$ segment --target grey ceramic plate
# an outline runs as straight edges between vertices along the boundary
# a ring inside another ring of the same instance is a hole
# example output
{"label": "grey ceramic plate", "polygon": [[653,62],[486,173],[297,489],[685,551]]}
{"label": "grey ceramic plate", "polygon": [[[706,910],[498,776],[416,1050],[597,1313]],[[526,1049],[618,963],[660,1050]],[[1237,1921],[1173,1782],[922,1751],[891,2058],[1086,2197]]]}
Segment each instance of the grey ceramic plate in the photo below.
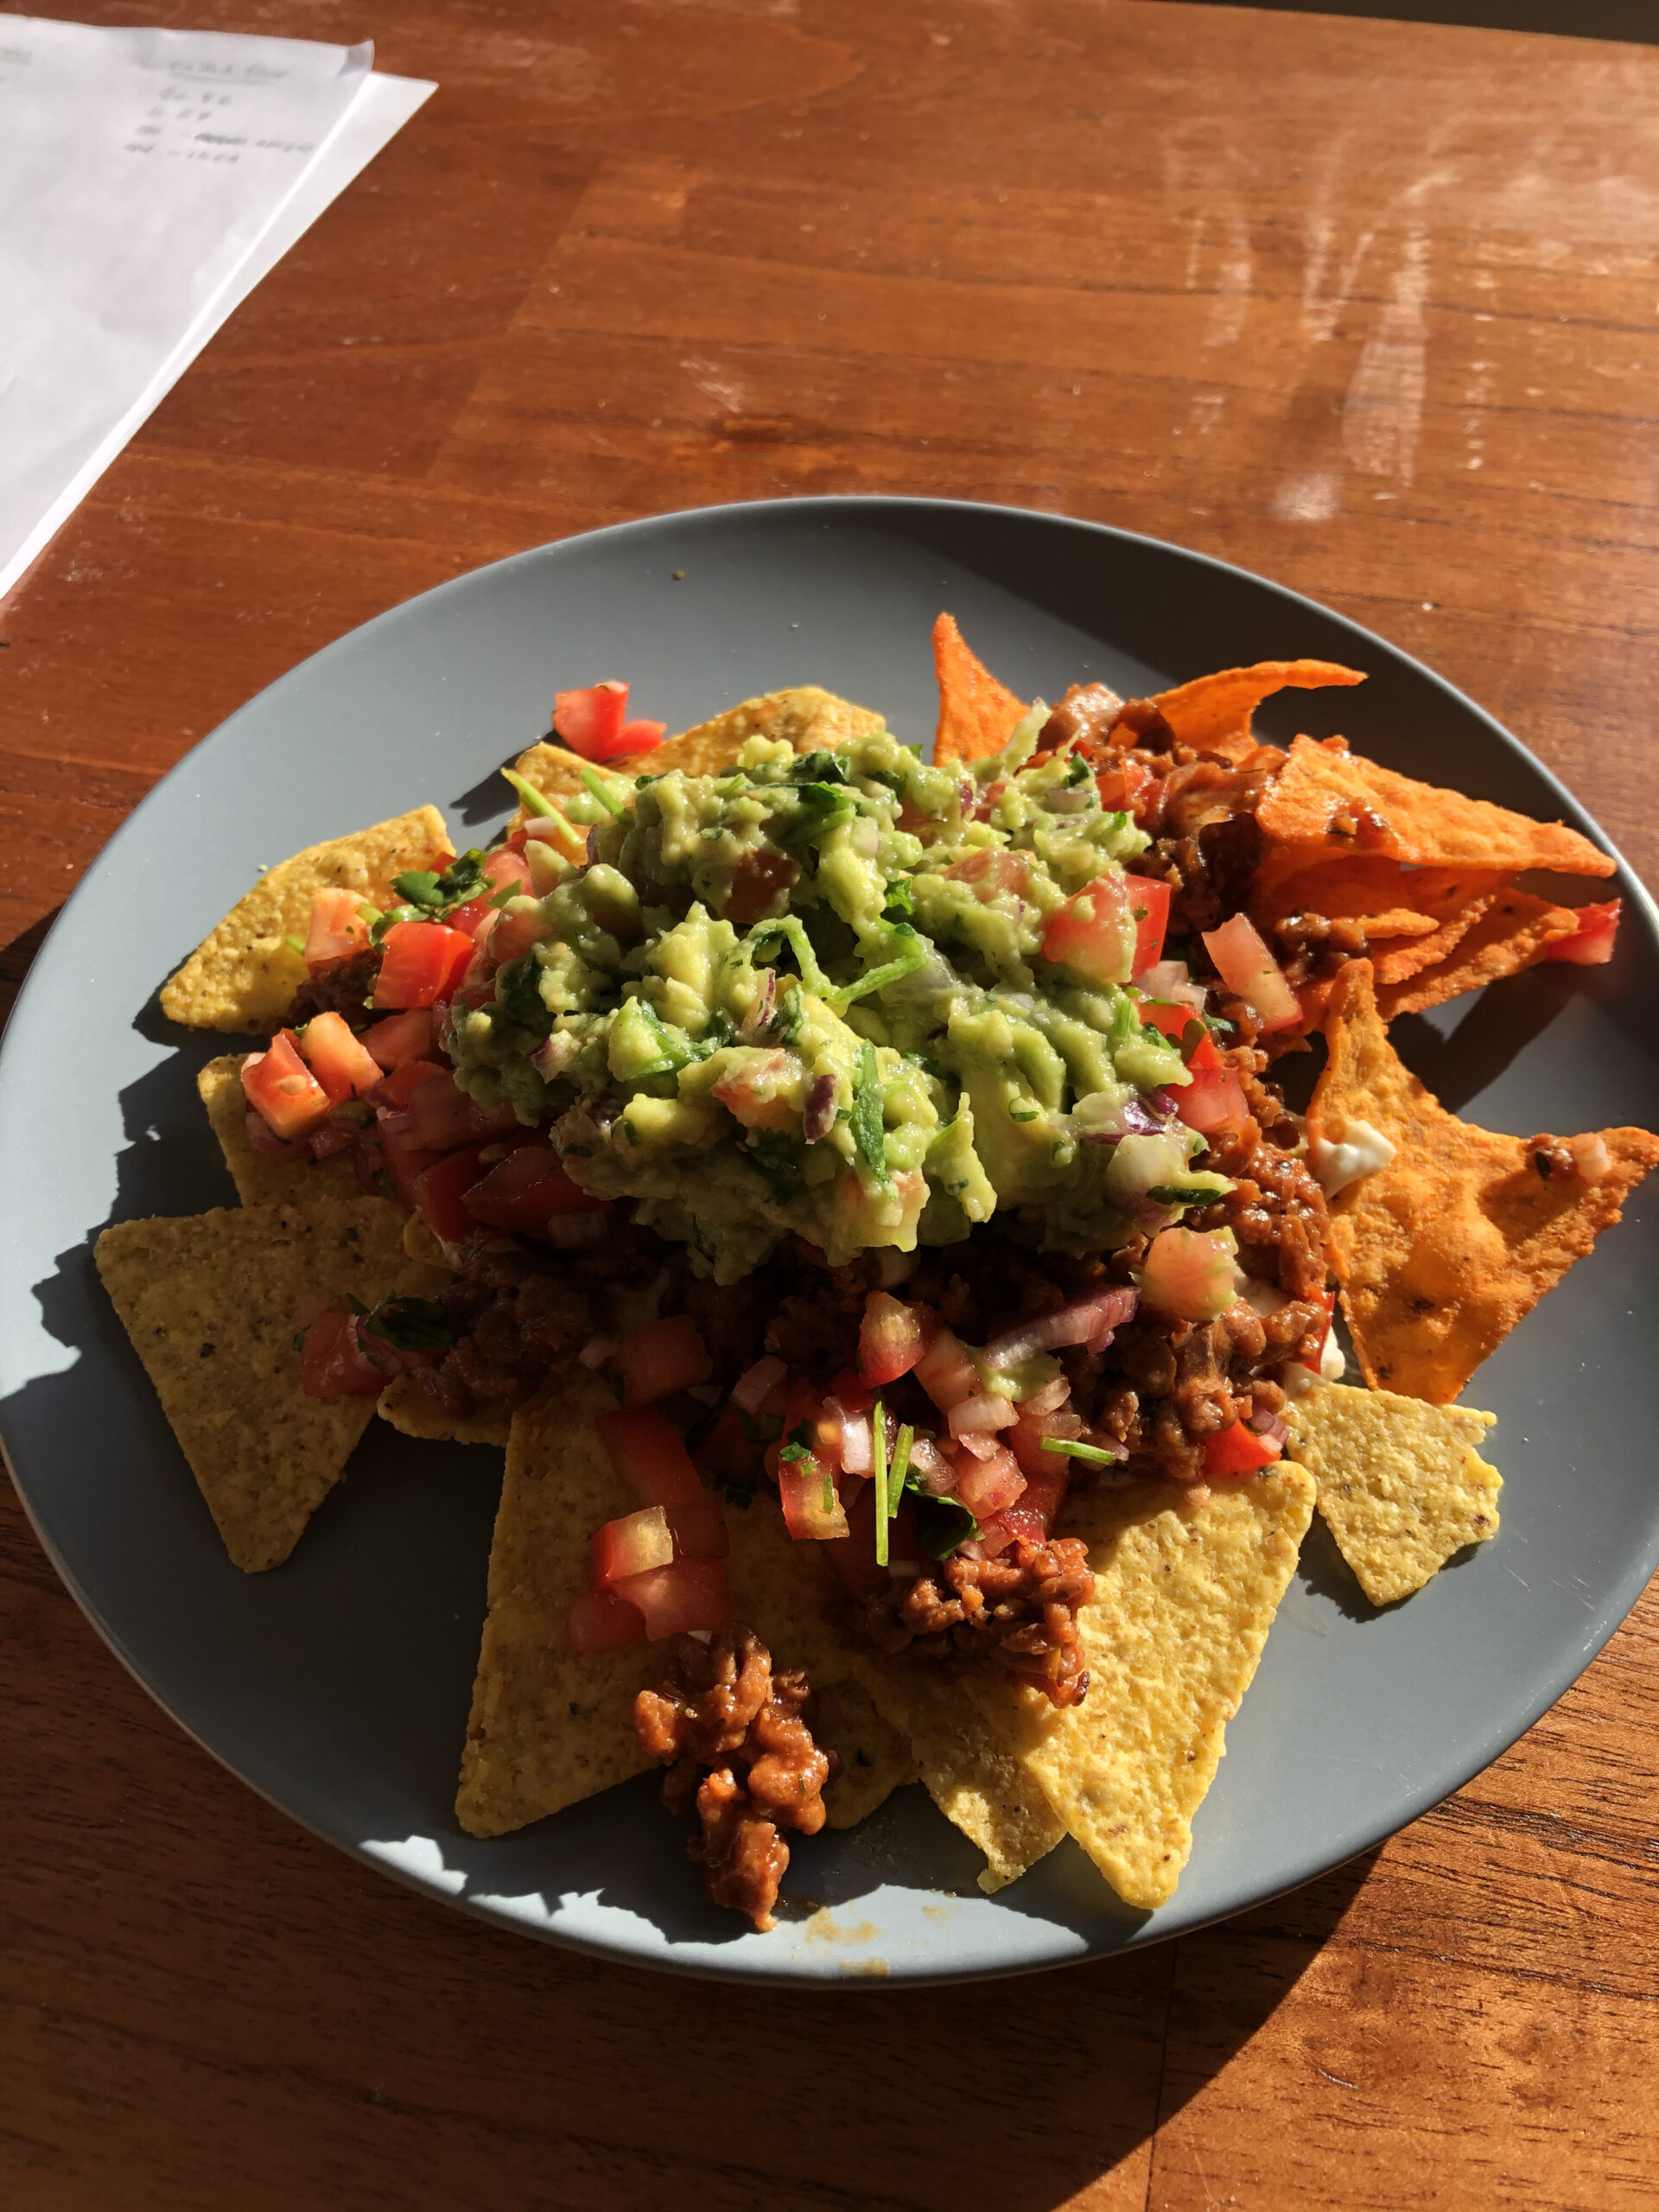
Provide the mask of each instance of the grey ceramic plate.
{"label": "grey ceramic plate", "polygon": [[[976,1891],[976,1856],[912,1787],[853,1834],[798,1845],[785,1895],[817,1902],[761,1938],[709,1908],[647,1778],[510,1838],[480,1844],[457,1831],[450,1806],[478,1641],[499,1463],[486,1451],[407,1442],[378,1426],[285,1567],[252,1579],[232,1569],[92,1270],[89,1240],[109,1220],[232,1202],[193,1083],[221,1040],[171,1031],[156,1008],[156,986],[266,864],[307,843],[432,799],[477,834],[506,811],[495,766],[544,729],[555,685],[628,675],[638,709],[682,727],[769,687],[812,680],[882,709],[900,734],[926,734],[936,715],[928,632],[944,606],[1007,683],[1029,695],[1098,675],[1128,693],[1257,658],[1317,654],[1370,672],[1357,693],[1300,695],[1261,717],[1268,734],[1339,728],[1379,760],[1540,815],[1594,826],[1514,740],[1436,677],[1364,630],[1262,580],[1164,544],[1046,516],[920,501],[811,500],[725,508],[633,524],[531,552],[445,586],[342,639],[243,709],[165,779],[96,861],[36,960],[0,1058],[0,1430],[29,1510],[65,1581],[111,1646],[168,1711],[242,1778],[319,1834],[435,1896],[554,1941],[643,1965],[772,1980],[935,1979],[1029,1970],[1177,1934],[1294,1886],[1379,1840],[1475,1774],[1558,1698],[1624,1616],[1659,1558],[1659,1510],[1647,1444],[1656,1261],[1648,1196],[1482,1370],[1471,1397],[1500,1414],[1492,1452],[1506,1475],[1502,1535],[1400,1608],[1373,1613],[1316,1527],[1230,1742],[1176,1900],[1152,1916],[1125,1913],[1070,1843],[994,1900]],[[1404,1051],[1450,1105],[1500,1129],[1570,1131],[1659,1116],[1656,915],[1625,874],[1626,924],[1611,967],[1542,969],[1396,1029]]]}

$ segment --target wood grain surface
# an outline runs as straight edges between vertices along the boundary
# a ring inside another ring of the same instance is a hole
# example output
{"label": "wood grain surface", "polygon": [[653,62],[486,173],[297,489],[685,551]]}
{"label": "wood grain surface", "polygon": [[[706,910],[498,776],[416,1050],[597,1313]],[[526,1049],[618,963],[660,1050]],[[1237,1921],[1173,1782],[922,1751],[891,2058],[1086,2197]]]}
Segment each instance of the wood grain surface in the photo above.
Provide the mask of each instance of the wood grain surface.
{"label": "wood grain surface", "polygon": [[[1120,0],[409,0],[377,21],[328,0],[205,0],[150,19],[344,41],[373,33],[383,67],[438,79],[438,94],[236,315],[14,594],[0,621],[0,944],[14,985],[77,874],[152,781],[244,699],[321,644],[416,591],[494,556],[612,519],[709,500],[842,489],[947,493],[1107,519],[1237,560],[1325,599],[1427,659],[1499,715],[1582,793],[1651,882],[1659,870],[1655,761],[1659,51],[1468,30]],[[1010,2212],[1541,2207],[1634,2212],[1659,2200],[1655,1993],[1659,1991],[1659,1610],[1652,1596],[1548,1719],[1485,1775],[1378,1852],[1272,1907],[1141,1955],[974,1990],[840,1998],[694,1986],[594,1965],[454,1916],[353,1866],[243,1789],[150,1706],[80,1617],[6,1499],[0,2199],[13,2212],[451,2207],[1001,2207]],[[128,4],[32,5],[118,22]]]}

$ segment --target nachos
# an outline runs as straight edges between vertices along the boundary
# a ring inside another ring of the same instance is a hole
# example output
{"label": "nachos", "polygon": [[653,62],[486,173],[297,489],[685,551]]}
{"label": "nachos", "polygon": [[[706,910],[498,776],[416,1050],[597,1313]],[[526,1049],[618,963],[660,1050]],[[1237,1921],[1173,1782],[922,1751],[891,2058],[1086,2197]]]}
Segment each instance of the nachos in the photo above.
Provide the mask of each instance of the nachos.
{"label": "nachos", "polygon": [[[1096,683],[1027,705],[997,682],[945,615],[934,632],[942,709],[931,763],[871,713],[811,687],[767,695],[668,741],[613,683],[559,696],[553,731],[507,772],[519,809],[491,847],[457,851],[432,809],[313,848],[265,877],[168,985],[166,1010],[194,1026],[274,1031],[263,1050],[210,1063],[200,1087],[243,1209],[105,1231],[99,1263],[238,1564],[259,1570],[283,1558],[375,1409],[401,1432],[506,1449],[483,1640],[457,1810],[470,1834],[503,1834],[658,1764],[714,1898],[770,1926],[791,1834],[858,1821],[913,1774],[983,1853],[994,1890],[1071,1834],[1128,1905],[1151,1909],[1173,1892],[1201,1802],[1316,1509],[1375,1603],[1394,1603],[1497,1525],[1498,1474],[1475,1450],[1491,1417],[1449,1404],[1487,1352],[1611,1223],[1659,1149],[1643,1131],[1499,1137],[1448,1116],[1392,1054],[1387,1020],[1542,960],[1610,957],[1618,908],[1541,895],[1536,879],[1606,875],[1613,863],[1575,831],[1401,778],[1331,741],[1260,741],[1253,714],[1274,691],[1355,684],[1357,672],[1314,660],[1263,663],[1128,702]],[[1274,1064],[1319,1033],[1329,1057],[1306,1121],[1287,1106]],[[1333,1324],[1338,1296],[1368,1388],[1350,1387]]]}

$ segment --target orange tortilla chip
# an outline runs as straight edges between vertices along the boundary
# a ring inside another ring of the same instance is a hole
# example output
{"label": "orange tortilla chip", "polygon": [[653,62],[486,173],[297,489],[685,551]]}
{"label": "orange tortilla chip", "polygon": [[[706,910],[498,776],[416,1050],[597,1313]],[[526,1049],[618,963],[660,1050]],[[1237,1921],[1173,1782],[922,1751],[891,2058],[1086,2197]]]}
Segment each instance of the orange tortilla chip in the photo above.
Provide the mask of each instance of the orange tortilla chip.
{"label": "orange tortilla chip", "polygon": [[1443,961],[1459,945],[1491,903],[1491,894],[1478,899],[1439,925],[1427,937],[1417,937],[1399,947],[1379,951],[1374,960],[1376,982],[1381,986],[1403,982],[1427,968]]}
{"label": "orange tortilla chip", "polygon": [[1576,930],[1579,918],[1573,910],[1509,889],[1498,894],[1449,953],[1404,979],[1388,980],[1378,964],[1378,1003],[1385,1021],[1402,1013],[1420,1012],[1527,968],[1543,957],[1550,945]]}
{"label": "orange tortilla chip", "polygon": [[1266,855],[1254,879],[1249,912],[1260,928],[1268,930],[1294,913],[1315,913],[1330,919],[1363,919],[1368,937],[1430,934],[1477,899],[1500,888],[1503,879],[1500,871],[1460,868],[1405,868],[1391,858],[1352,853],[1309,864],[1307,856],[1293,850]]}
{"label": "orange tortilla chip", "polygon": [[1207,675],[1158,695],[1153,700],[1179,741],[1203,751],[1224,751],[1254,743],[1252,723],[1254,710],[1263,700],[1286,688],[1306,690],[1335,686],[1352,686],[1366,680],[1363,672],[1317,660],[1299,658],[1292,661],[1268,661]]}
{"label": "orange tortilla chip", "polygon": [[1552,1173],[1540,1143],[1484,1130],[1448,1113],[1395,1055],[1377,1008],[1370,963],[1356,960],[1338,974],[1325,1017],[1329,1057],[1308,1109],[1309,1141],[1341,1141],[1350,1121],[1367,1122],[1395,1147],[1390,1164],[1342,1191],[1330,1202],[1331,1244],[1347,1320],[1363,1373],[1373,1386],[1444,1404],[1453,1401],[1484,1359],[1620,1215],[1625,1196],[1659,1161],[1659,1139],[1638,1128],[1612,1128],[1582,1142],[1590,1172]]}
{"label": "orange tortilla chip", "polygon": [[1510,874],[1532,868],[1598,876],[1613,874],[1615,862],[1580,834],[1560,823],[1541,823],[1493,804],[1417,781],[1349,753],[1340,741],[1298,737],[1291,748],[1288,762],[1257,809],[1256,822],[1268,844],[1299,849],[1311,860],[1317,852],[1354,851],[1353,831],[1332,827],[1357,809],[1367,809],[1384,824],[1376,852],[1421,866],[1470,866]]}
{"label": "orange tortilla chip", "polygon": [[941,613],[933,627],[934,659],[940,695],[940,709],[934,753],[936,764],[976,760],[1001,752],[1027,706],[989,673],[966,644],[952,615]]}

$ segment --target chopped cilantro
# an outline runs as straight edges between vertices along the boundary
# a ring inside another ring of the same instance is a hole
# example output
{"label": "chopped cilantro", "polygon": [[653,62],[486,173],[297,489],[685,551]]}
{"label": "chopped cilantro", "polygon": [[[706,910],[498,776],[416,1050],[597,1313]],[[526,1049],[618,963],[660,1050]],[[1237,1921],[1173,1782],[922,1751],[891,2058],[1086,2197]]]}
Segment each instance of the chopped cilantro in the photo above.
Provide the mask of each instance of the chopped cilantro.
{"label": "chopped cilantro", "polygon": [[384,1300],[361,1317],[363,1328],[394,1348],[408,1351],[448,1348],[453,1341],[446,1308],[441,1302],[414,1297],[393,1295]]}
{"label": "chopped cilantro", "polygon": [[906,923],[913,919],[915,910],[913,893],[910,881],[901,878],[887,884],[882,914],[883,920],[891,923]]}
{"label": "chopped cilantro", "polygon": [[874,1046],[868,1039],[861,1042],[854,1091],[851,1127],[856,1149],[873,1175],[885,1182],[887,1176],[883,1092],[878,1072]]}
{"label": "chopped cilantro", "polygon": [[888,1524],[896,1508],[895,1497],[902,1491],[902,1484],[892,1485],[888,1473],[884,1402],[878,1396],[870,1414],[872,1444],[872,1475],[875,1510],[875,1561],[880,1567],[889,1564]]}
{"label": "chopped cilantro", "polygon": [[514,790],[525,813],[539,817],[552,817],[559,812],[558,808],[524,776],[512,770],[504,768],[499,772]]}
{"label": "chopped cilantro", "polygon": [[618,798],[612,788],[607,785],[589,767],[584,766],[581,772],[581,781],[590,795],[614,817],[620,817],[624,810],[625,801]]}
{"label": "chopped cilantro", "polygon": [[963,1541],[976,1539],[980,1532],[976,1518],[967,1507],[953,1497],[937,1498],[925,1492],[917,1493],[916,1515],[916,1534],[918,1545],[925,1554],[938,1561],[946,1559]]}
{"label": "chopped cilantro", "polygon": [[283,940],[288,948],[298,956],[303,957],[305,950],[305,941],[296,935],[288,934]]}
{"label": "chopped cilantro", "polygon": [[1046,1436],[1041,1439],[1040,1448],[1045,1451],[1075,1458],[1093,1463],[1115,1464],[1124,1455],[1119,1452],[1084,1443],[1079,1440]]}
{"label": "chopped cilantro", "polygon": [[1223,1194],[1208,1185],[1161,1185],[1149,1187],[1145,1195],[1154,1203],[1164,1205],[1182,1205],[1197,1204],[1212,1199]]}
{"label": "chopped cilantro", "polygon": [[1012,1103],[1008,1109],[1010,1117],[1019,1123],[1028,1123],[1039,1118],[1039,1109],[1035,1107],[1025,1107]]}

